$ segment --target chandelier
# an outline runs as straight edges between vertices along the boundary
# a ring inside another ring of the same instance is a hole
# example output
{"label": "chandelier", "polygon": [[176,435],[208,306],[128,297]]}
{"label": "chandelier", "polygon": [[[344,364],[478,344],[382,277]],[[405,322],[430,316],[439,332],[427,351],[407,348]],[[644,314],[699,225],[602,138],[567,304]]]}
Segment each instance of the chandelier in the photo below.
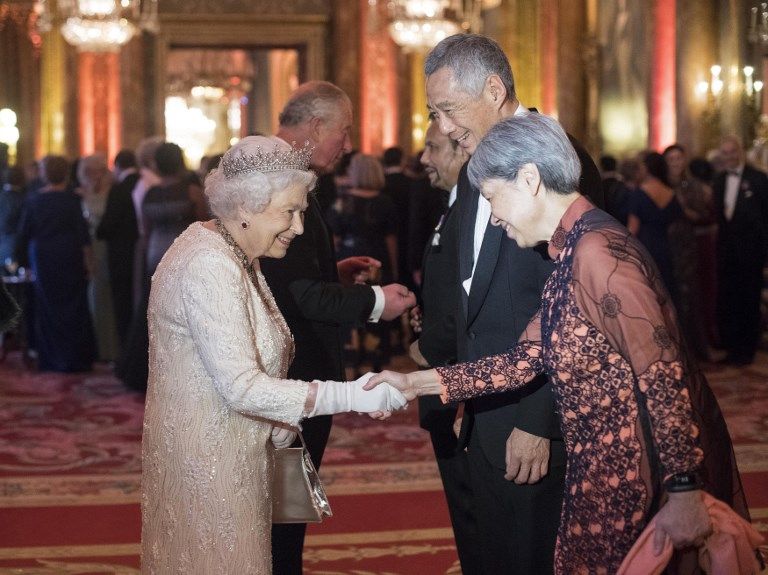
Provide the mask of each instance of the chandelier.
{"label": "chandelier", "polygon": [[407,50],[429,50],[446,37],[457,33],[462,30],[459,13],[449,0],[392,0],[389,5],[391,20],[389,27],[390,34],[395,42]]}
{"label": "chandelier", "polygon": [[764,46],[768,45],[768,2],[760,2],[750,8],[750,21],[747,38],[751,43]]}
{"label": "chandelier", "polygon": [[38,0],[36,8],[38,15],[38,28],[43,32],[51,31],[56,23],[61,23],[61,32],[65,40],[85,52],[116,52],[133,37],[138,31],[143,30],[153,33],[157,31],[157,0],[58,0],[55,4],[55,11],[50,7],[47,0]]}

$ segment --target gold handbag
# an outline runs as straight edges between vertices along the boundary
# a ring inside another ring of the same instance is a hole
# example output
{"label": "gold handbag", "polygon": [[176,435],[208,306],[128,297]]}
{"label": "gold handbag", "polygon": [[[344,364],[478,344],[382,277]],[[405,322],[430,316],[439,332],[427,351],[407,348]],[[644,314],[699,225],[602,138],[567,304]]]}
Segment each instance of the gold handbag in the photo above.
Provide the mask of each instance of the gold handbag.
{"label": "gold handbag", "polygon": [[303,447],[278,449],[274,450],[274,465],[272,483],[272,523],[317,523],[322,521],[325,516],[332,516],[330,505],[318,474],[312,462],[302,435],[297,433]]}

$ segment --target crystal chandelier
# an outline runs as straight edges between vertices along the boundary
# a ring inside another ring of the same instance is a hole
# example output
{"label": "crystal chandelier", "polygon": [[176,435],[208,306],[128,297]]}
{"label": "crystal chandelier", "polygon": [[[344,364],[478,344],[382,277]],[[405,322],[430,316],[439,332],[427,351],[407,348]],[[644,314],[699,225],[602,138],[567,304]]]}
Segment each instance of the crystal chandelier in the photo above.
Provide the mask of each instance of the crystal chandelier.
{"label": "crystal chandelier", "polygon": [[457,15],[457,11],[448,0],[392,0],[389,5],[391,20],[389,27],[390,34],[395,42],[407,50],[429,50],[443,39],[462,30],[462,26]]}
{"label": "crystal chandelier", "polygon": [[153,33],[157,31],[157,0],[57,0],[54,12],[46,0],[38,0],[36,10],[38,14],[38,28],[44,32],[50,31],[56,22],[61,22],[61,33],[67,42],[86,52],[116,52],[125,44],[141,29]]}

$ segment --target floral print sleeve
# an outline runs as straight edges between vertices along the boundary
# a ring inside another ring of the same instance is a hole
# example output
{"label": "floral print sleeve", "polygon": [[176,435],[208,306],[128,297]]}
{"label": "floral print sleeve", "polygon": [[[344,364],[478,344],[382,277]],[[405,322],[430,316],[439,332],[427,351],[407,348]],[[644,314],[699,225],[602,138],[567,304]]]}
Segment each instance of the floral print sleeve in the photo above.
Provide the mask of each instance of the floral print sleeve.
{"label": "floral print sleeve", "polygon": [[443,385],[442,402],[463,401],[470,398],[516,389],[523,386],[543,371],[540,319],[540,311],[534,317],[522,334],[517,344],[505,353],[486,357],[473,362],[463,363],[448,367],[435,368]]}
{"label": "floral print sleeve", "polygon": [[586,317],[607,337],[613,347],[630,365],[636,380],[636,392],[641,409],[647,412],[652,439],[658,452],[664,475],[695,470],[701,462],[702,454],[698,444],[699,429],[693,422],[691,404],[681,347],[680,335],[673,307],[651,258],[636,240],[624,230],[618,228],[587,232],[576,246],[573,257],[573,287],[575,298]]}

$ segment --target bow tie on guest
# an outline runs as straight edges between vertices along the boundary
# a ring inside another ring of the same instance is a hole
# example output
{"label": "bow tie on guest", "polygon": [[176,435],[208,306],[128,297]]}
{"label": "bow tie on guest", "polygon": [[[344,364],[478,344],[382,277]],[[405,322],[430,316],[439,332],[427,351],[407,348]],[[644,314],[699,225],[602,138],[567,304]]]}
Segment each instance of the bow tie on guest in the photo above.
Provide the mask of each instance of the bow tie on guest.
{"label": "bow tie on guest", "polygon": [[728,175],[737,177],[741,177],[741,173],[739,171],[735,170],[728,170],[727,173]]}

